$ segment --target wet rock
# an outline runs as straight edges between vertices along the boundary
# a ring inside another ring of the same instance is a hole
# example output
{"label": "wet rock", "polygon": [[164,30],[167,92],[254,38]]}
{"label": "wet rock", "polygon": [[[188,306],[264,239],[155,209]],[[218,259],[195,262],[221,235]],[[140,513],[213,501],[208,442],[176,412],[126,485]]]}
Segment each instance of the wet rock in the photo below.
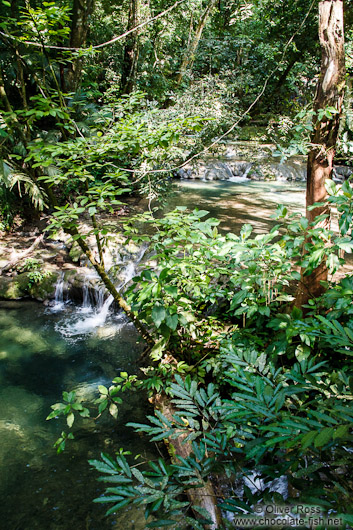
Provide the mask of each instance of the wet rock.
{"label": "wet rock", "polygon": [[32,284],[28,291],[29,295],[34,299],[39,300],[37,301],[42,301],[54,298],[55,289],[58,278],[58,272],[49,271],[49,275],[38,282]]}
{"label": "wet rock", "polygon": [[342,166],[335,166],[333,172],[333,177],[340,181],[342,181],[348,179],[353,173],[353,169],[352,167]]}

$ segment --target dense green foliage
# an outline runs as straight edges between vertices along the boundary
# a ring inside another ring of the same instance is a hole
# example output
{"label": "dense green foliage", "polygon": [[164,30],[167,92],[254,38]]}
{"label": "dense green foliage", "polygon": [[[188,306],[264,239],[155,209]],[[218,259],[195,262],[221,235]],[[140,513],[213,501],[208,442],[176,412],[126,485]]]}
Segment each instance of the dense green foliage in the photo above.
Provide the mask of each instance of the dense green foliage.
{"label": "dense green foliage", "polygon": [[[128,299],[154,338],[155,345],[150,352],[151,365],[142,369],[142,379],[122,372],[109,389],[101,385],[96,403],[100,415],[107,409],[115,418],[122,398],[121,392],[146,389],[152,397],[158,391],[168,395],[175,410],[172,421],[157,410],[147,424],[130,424],[139,432],[147,434],[153,442],[185,436],[184,443],[192,443],[188,458],[175,456],[172,464],[162,459],[157,463],[133,463],[122,448],[116,458],[103,454],[102,461],[90,462],[110,485],[97,502],[113,504],[110,513],[130,504],[145,505],[146,518],[152,514],[158,519],[149,526],[178,524],[180,513],[186,512],[185,524],[202,529],[204,524],[189,511],[191,504],[180,497],[183,491],[201,486],[210,475],[229,487],[246,480],[242,493],[219,502],[222,509],[237,514],[253,514],[253,506],[262,503],[303,503],[320,507],[322,515],[334,512],[342,518],[344,528],[351,523],[352,503],[349,473],[351,462],[352,397],[353,375],[351,360],[353,352],[353,323],[351,319],[351,279],[347,277],[337,284],[331,284],[322,299],[310,301],[306,317],[299,308],[290,309],[294,284],[299,277],[293,262],[306,268],[308,272],[324,258],[333,273],[344,262],[338,255],[342,249],[351,253],[353,242],[347,235],[351,230],[349,202],[353,195],[353,190],[347,181],[341,192],[332,184],[328,184],[329,200],[337,203],[340,219],[341,235],[308,228],[306,218],[292,219],[280,233],[280,224],[268,234],[251,238],[251,225],[245,225],[239,235],[218,233],[218,220],[206,217],[207,212],[196,210],[189,215],[181,207],[156,221],[148,214],[139,217],[140,230],[134,218],[129,221],[126,234],[135,240],[150,243],[150,268],[146,265],[127,293]],[[50,418],[66,414],[68,426],[72,427],[75,411],[81,415],[87,411],[71,392],[70,402],[54,405]],[[276,491],[273,481],[280,478],[286,485],[286,493]],[[154,225],[154,235],[146,236],[142,220]],[[305,236],[311,234],[304,258],[301,251]],[[60,451],[64,448],[67,437],[64,433],[58,442]],[[196,510],[206,521],[208,516],[200,505]],[[278,208],[278,218],[286,217],[285,208]],[[328,238],[333,241],[329,249],[323,244]],[[261,488],[248,486],[261,480]]]}
{"label": "dense green foliage", "polygon": [[[121,5],[99,1],[94,4],[89,0],[78,2],[33,2],[19,0],[10,2],[3,1],[0,7],[0,74],[1,108],[0,199],[2,223],[5,228],[10,226],[15,215],[33,216],[33,209],[39,211],[61,202],[60,194],[40,178],[51,172],[53,153],[44,150],[40,161],[33,159],[32,151],[48,144],[59,144],[63,150],[77,140],[86,141],[91,148],[100,132],[118,117],[117,95],[123,95],[120,73],[126,66],[126,51],[133,46],[136,62],[131,86],[146,93],[147,102],[142,115],[120,125],[131,140],[131,148],[114,154],[115,164],[122,168],[139,168],[142,160],[147,167],[157,167],[176,166],[165,162],[183,158],[230,127],[260,92],[266,81],[267,87],[262,99],[251,111],[255,118],[266,123],[272,118],[275,130],[282,123],[296,135],[295,147],[303,145],[302,131],[291,116],[309,104],[306,120],[310,119],[310,107],[315,86],[314,75],[318,68],[317,11],[305,0],[292,3],[257,1],[246,4],[223,2],[211,9],[202,26],[198,44],[185,69],[181,82],[176,82],[184,56],[196,36],[205,8],[203,2],[188,0],[139,30],[131,44],[131,37],[117,40],[101,48],[94,47],[126,30],[128,9],[133,8],[125,2]],[[142,119],[145,124],[145,136],[156,124],[165,123],[168,131],[159,130],[160,140],[166,148],[177,125],[193,115],[213,120],[176,153],[166,153],[156,161],[142,149],[137,160],[134,155],[140,146],[133,130]],[[171,6],[161,2],[142,6],[136,0],[137,19],[142,22]],[[342,136],[342,154],[349,158],[351,151],[350,91],[347,95],[345,132]],[[349,73],[351,66],[351,19],[347,16],[347,64]],[[160,180],[158,173],[149,183]],[[287,113],[279,121],[278,112]]]}
{"label": "dense green foliage", "polygon": [[[205,210],[189,212],[180,207],[159,219],[152,216],[152,200],[165,200],[177,167],[231,127],[234,139],[247,119],[268,126],[266,138],[278,144],[278,155],[305,154],[311,149],[310,136],[314,126],[338,112],[331,105],[313,112],[312,103],[319,63],[316,8],[308,1],[203,2],[199,0],[183,0],[161,17],[123,38],[107,42],[137,23],[155,16],[172,5],[161,1],[141,5],[139,0],[119,3],[96,0],[48,2],[4,0],[0,7],[0,228],[10,230],[17,216],[32,219],[44,210],[52,214],[50,230],[66,232],[81,248],[115,298],[147,342],[140,376],[120,372],[109,387],[99,385],[95,403],[83,403],[74,392],[63,392],[63,402],[54,404],[48,419],[64,417],[70,430],[76,419],[109,412],[116,419],[125,393],[138,391],[154,400],[157,393],[167,399],[173,414],[168,418],[157,408],[146,424],[129,424],[153,442],[168,441],[171,455],[154,462],[134,461],[122,448],[113,457],[102,453],[102,460],[90,461],[110,487],[95,501],[112,504],[109,514],[131,504],[144,506],[148,527],[170,526],[204,528],[210,516],[203,506],[186,499],[185,493],[204,485],[210,478],[218,486],[217,497],[223,513],[252,514],[257,503],[302,503],[318,506],[322,515],[336,514],[345,529],[353,523],[352,480],[348,472],[352,466],[353,320],[351,275],[327,283],[324,295],[299,308],[293,306],[298,282],[325,262],[331,274],[341,273],[345,253],[352,253],[353,188],[348,180],[341,187],[327,180],[327,204],[337,209],[339,232],[317,226],[326,214],[311,225],[305,217],[294,218],[281,206],[277,212],[278,225],[268,233],[252,237],[252,225],[245,224],[239,234],[223,233]],[[110,217],[130,194],[147,196],[149,212],[127,220],[124,239],[149,247],[147,260],[124,294],[116,291],[116,269],[105,269],[105,251],[118,229]],[[348,83],[338,151],[343,162],[352,161],[353,143],[350,76],[352,68],[352,20],[349,14],[346,21]],[[34,259],[23,263],[31,286],[45,275]],[[182,438],[189,449],[187,458],[173,453],[173,441]],[[75,434],[63,431],[55,446],[60,453]],[[280,493],[274,487],[279,478],[286,487]],[[246,111],[260,94],[263,98]],[[232,524],[224,517],[223,526]]]}

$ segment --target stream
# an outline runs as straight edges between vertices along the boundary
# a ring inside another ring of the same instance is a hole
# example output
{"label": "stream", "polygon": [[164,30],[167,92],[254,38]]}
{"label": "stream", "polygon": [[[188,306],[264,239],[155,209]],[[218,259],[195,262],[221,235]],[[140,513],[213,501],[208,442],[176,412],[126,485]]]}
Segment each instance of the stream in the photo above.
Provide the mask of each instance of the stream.
{"label": "stream", "polygon": [[[145,525],[142,512],[127,509],[116,516],[104,517],[106,507],[91,502],[104,491],[104,485],[96,481],[96,474],[90,470],[87,459],[98,458],[101,450],[113,454],[120,446],[149,459],[157,457],[140,437],[124,424],[129,421],[143,422],[148,409],[148,401],[136,393],[126,394],[117,422],[111,418],[100,419],[97,424],[92,420],[74,423],[75,440],[68,442],[68,448],[58,457],[52,445],[65,427],[63,421],[45,421],[52,404],[61,400],[63,390],[75,390],[79,398],[93,396],[99,384],[107,385],[121,371],[136,373],[138,356],[143,347],[133,327],[121,313],[114,314],[111,310],[109,298],[104,300],[103,292],[94,308],[86,296],[81,308],[68,304],[62,298],[62,285],[58,281],[55,307],[49,308],[34,302],[0,302],[0,496],[0,527],[9,530],[102,530],[111,529],[142,530]],[[267,231],[274,223],[270,216],[279,204],[287,204],[295,212],[302,211],[305,198],[304,183],[224,181],[210,182],[183,181],[178,184],[179,191],[169,200],[169,208],[180,205],[207,210],[221,221],[221,229],[238,232],[243,223],[251,222],[257,233]]]}

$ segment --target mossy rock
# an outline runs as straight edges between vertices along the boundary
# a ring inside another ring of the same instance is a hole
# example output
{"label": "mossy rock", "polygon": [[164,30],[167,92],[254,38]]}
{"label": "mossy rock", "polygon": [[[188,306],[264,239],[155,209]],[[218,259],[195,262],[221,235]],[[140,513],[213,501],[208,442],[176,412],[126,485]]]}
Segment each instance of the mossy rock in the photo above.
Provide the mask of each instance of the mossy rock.
{"label": "mossy rock", "polygon": [[42,280],[33,284],[29,287],[28,291],[31,297],[37,300],[42,301],[47,299],[54,298],[55,291],[56,285],[58,278],[58,273],[54,272],[50,272],[49,276],[44,277]]}
{"label": "mossy rock", "polygon": [[55,291],[55,286],[59,275],[55,272],[51,272],[50,275],[44,278],[40,281],[31,285],[30,279],[31,277],[29,271],[12,277],[0,276],[0,298],[10,300],[17,300],[28,297],[41,301],[49,298],[53,298]]}
{"label": "mossy rock", "polygon": [[20,284],[17,280],[18,277],[10,277],[0,276],[0,298],[8,300],[18,300],[22,298],[26,295],[22,289]]}

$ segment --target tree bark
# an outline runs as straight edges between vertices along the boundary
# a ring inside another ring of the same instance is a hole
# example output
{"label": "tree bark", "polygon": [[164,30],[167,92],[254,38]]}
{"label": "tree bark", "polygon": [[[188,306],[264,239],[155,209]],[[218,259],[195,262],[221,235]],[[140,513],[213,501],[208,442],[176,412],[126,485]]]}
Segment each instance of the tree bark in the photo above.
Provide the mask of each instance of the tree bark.
{"label": "tree bark", "polygon": [[[84,46],[86,42],[88,31],[88,24],[89,18],[93,11],[94,5],[94,0],[74,0],[71,25],[70,42],[70,47],[75,48],[80,48]],[[71,62],[67,75],[66,84],[68,89],[73,91],[77,90],[81,78],[83,61],[81,57],[78,57]]]}
{"label": "tree bark", "polygon": [[275,94],[281,89],[285,82],[289,74],[297,62],[300,60],[303,55],[303,51],[301,50],[292,56],[287,66],[278,79],[274,88],[274,92]]}
{"label": "tree bark", "polygon": [[[309,223],[313,223],[316,216],[324,214],[329,215],[314,228],[330,227],[330,212],[328,206],[319,207],[312,210],[307,209],[315,203],[324,201],[326,196],[325,181],[332,177],[333,163],[338,133],[340,116],[344,93],[345,81],[345,62],[343,12],[343,0],[321,0],[319,4],[319,37],[321,49],[321,69],[314,104],[313,132],[311,136],[311,142],[312,146],[308,156],[307,169],[306,214]],[[323,293],[324,289],[320,282],[327,280],[328,272],[324,259],[315,270],[309,276],[302,276],[301,283],[296,299],[296,304],[299,308],[311,298],[319,296]],[[318,112],[332,106],[337,112],[330,117],[324,116],[319,121]]]}
{"label": "tree bark", "polygon": [[205,10],[201,16],[200,20],[196,28],[194,36],[189,43],[185,52],[180,69],[178,75],[176,79],[176,85],[179,86],[188,68],[192,66],[195,59],[195,54],[205,26],[208,18],[213,8],[216,4],[218,0],[210,0]]}
{"label": "tree bark", "polygon": [[[128,36],[125,44],[120,83],[120,92],[123,94],[128,94],[132,92],[134,88],[136,79],[138,59],[139,55],[139,32],[135,31]],[[127,31],[131,30],[139,24],[140,12],[140,0],[130,0],[129,7],[128,22]]]}

